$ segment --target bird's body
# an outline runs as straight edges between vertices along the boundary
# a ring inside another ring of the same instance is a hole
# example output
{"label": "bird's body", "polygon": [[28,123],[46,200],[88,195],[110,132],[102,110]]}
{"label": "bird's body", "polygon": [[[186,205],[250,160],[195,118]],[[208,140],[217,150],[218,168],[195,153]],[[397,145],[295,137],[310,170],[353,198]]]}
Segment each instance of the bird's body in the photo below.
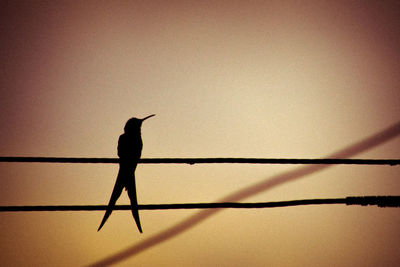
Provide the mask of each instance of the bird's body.
{"label": "bird's body", "polygon": [[120,159],[120,167],[116,181],[106,212],[100,225],[98,231],[100,230],[108,218],[111,214],[114,207],[124,188],[127,190],[131,203],[131,211],[140,232],[142,233],[138,210],[138,206],[135,179],[135,169],[140,158],[143,145],[141,137],[141,125],[144,120],[155,115],[152,115],[142,119],[131,118],[126,124],[124,130],[126,131],[119,137],[118,144],[118,155]]}

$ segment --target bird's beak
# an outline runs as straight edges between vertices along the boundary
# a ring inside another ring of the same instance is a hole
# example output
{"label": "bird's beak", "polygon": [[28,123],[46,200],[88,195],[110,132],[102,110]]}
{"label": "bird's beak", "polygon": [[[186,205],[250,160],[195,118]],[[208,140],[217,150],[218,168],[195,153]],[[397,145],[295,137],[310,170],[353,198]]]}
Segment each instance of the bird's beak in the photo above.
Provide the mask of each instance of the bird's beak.
{"label": "bird's beak", "polygon": [[142,121],[142,122],[147,119],[151,117],[155,116],[155,114],[151,114],[153,115],[150,115],[140,120]]}

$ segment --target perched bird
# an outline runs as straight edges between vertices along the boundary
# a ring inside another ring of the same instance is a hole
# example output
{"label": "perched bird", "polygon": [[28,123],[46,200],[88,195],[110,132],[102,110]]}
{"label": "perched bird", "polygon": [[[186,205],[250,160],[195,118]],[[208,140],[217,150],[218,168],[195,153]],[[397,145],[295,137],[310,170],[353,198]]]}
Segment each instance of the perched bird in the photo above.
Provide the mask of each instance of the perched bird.
{"label": "perched bird", "polygon": [[140,232],[142,232],[139,216],[135,180],[135,169],[140,158],[143,145],[141,137],[141,126],[143,121],[155,115],[153,114],[142,119],[132,118],[127,121],[124,129],[124,133],[119,137],[118,144],[118,155],[120,159],[120,167],[116,181],[106,212],[100,225],[98,231],[100,230],[112,212],[115,205],[122,192],[123,188],[127,190],[131,203],[131,211]]}

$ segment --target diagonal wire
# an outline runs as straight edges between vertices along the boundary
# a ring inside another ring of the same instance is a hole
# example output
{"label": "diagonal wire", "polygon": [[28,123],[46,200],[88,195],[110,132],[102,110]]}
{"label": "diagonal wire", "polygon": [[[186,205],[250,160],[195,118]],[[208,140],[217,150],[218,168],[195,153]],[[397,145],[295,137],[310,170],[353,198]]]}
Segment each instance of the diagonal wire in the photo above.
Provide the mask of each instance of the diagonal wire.
{"label": "diagonal wire", "polygon": [[[286,207],[292,206],[315,205],[337,204],[356,205],[360,205],[364,206],[373,205],[380,207],[400,207],[400,196],[351,196],[353,197],[339,198],[309,199],[270,202],[241,203],[233,202],[209,203],[192,203],[170,204],[148,204],[138,205],[138,210],[160,210],[183,209],[204,209],[227,208],[235,208],[244,209]],[[0,212],[17,212],[40,211],[99,211],[108,209],[106,205],[57,205],[52,206],[0,206]],[[119,205],[114,208],[114,210],[131,210],[131,205]]]}
{"label": "diagonal wire", "polygon": [[[90,264],[91,267],[98,266],[109,266],[120,262],[134,256],[182,234],[216,214],[221,209],[210,209],[200,211],[193,215],[169,227],[150,237],[133,244],[130,246],[96,261]],[[307,176],[326,169],[333,165],[310,165],[296,168],[290,171],[283,172],[279,174],[267,177],[261,181],[235,191],[219,200],[219,202],[241,201],[246,198],[272,189],[278,186],[301,179]],[[349,158],[383,144],[399,136],[400,134],[400,121],[382,130],[359,141],[329,154],[326,158]]]}

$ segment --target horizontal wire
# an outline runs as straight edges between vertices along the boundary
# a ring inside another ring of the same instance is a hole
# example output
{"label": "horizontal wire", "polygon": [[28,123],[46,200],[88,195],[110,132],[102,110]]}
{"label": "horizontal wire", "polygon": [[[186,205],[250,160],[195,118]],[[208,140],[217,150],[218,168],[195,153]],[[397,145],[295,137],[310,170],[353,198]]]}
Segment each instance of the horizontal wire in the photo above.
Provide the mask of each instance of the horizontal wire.
{"label": "horizontal wire", "polygon": [[[306,159],[284,158],[141,158],[138,163],[147,164],[191,164],[189,165],[198,164],[223,163],[233,163],[264,164],[346,164],[369,165],[390,165],[392,166],[400,164],[400,159],[348,159],[326,158]],[[78,158],[56,157],[0,157],[0,162],[15,162],[38,163],[114,163],[119,163],[119,158]]]}
{"label": "horizontal wire", "polygon": [[[215,203],[193,203],[171,204],[146,204],[138,205],[138,210],[161,210],[184,209],[204,209],[227,208],[240,208],[244,209],[255,208],[266,208],[283,207],[307,205],[337,204],[356,205],[363,205],[361,206],[374,205],[380,207],[400,207],[400,196],[358,196],[356,197],[337,198],[317,199],[310,199],[270,202],[242,203],[229,202]],[[55,206],[0,206],[0,212],[16,212],[39,211],[100,211],[108,209],[106,205],[59,205]],[[116,205],[113,210],[130,210],[132,206],[128,205]]]}

